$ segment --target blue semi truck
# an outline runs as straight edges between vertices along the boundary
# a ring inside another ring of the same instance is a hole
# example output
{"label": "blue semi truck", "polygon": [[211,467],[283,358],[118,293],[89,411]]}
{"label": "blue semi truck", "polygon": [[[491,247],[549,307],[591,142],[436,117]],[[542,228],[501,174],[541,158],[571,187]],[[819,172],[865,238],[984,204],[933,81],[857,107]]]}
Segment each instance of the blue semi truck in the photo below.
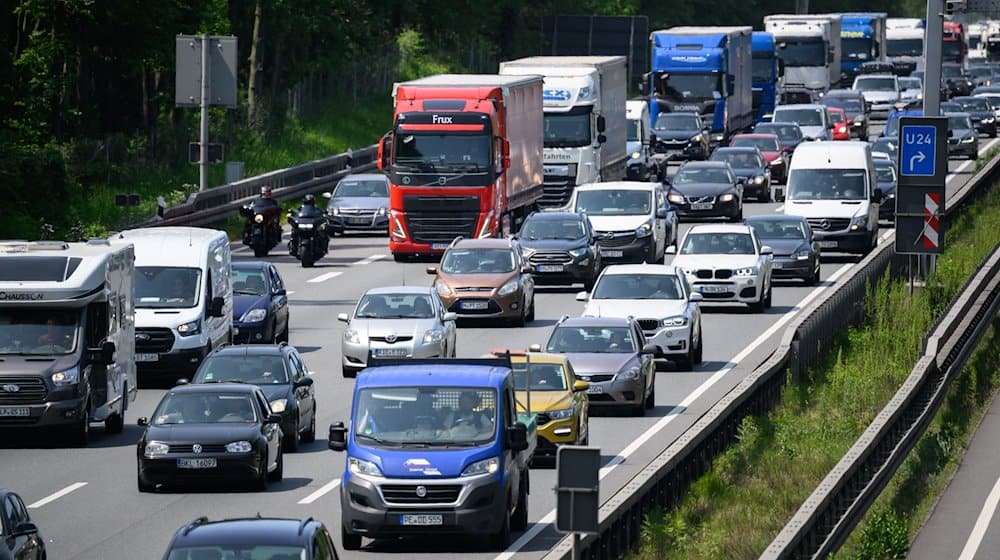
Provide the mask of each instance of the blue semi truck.
{"label": "blue semi truck", "polygon": [[752,72],[753,104],[755,123],[764,122],[766,116],[772,114],[777,103],[781,79],[783,75],[783,64],[778,56],[773,33],[754,31],[752,35]]}
{"label": "blue semi truck", "polygon": [[697,112],[705,123],[710,123],[709,142],[713,145],[725,144],[732,135],[751,128],[753,121],[751,60],[752,56],[752,27],[676,27],[665,30],[654,31],[651,35],[652,53],[651,72],[645,76],[650,99],[651,125],[655,127],[658,115],[665,112]]}
{"label": "blue semi truck", "polygon": [[887,54],[886,26],[887,14],[879,12],[869,13],[841,13],[841,38],[842,46],[840,87],[851,87],[861,65],[866,62],[885,62]]}

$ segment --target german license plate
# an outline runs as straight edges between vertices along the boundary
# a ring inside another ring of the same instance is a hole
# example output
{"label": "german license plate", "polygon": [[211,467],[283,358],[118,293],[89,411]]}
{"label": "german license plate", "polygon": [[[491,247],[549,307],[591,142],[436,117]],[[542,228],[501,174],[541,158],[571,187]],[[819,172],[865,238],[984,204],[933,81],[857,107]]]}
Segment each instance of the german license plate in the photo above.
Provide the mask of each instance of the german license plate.
{"label": "german license plate", "polygon": [[823,241],[819,241],[818,243],[821,248],[836,248],[838,245],[837,241],[833,240],[827,240]]}
{"label": "german license plate", "polygon": [[619,256],[619,258],[623,256],[623,250],[606,250],[602,249],[600,255],[614,258]]}
{"label": "german license plate", "polygon": [[184,469],[200,469],[213,468],[217,467],[217,459],[213,458],[198,458],[196,459],[177,459],[177,467]]}
{"label": "german license plate", "polygon": [[362,217],[351,217],[346,220],[348,224],[359,225],[363,225],[368,224],[372,221],[370,219]]}
{"label": "german license plate", "polygon": [[690,206],[692,210],[711,210],[713,207],[713,203],[692,203]]}
{"label": "german license plate", "polygon": [[588,388],[587,392],[590,394],[600,394],[604,393],[604,387],[600,385],[591,384]]}
{"label": "german license plate", "polygon": [[462,309],[471,310],[483,310],[488,309],[488,302],[484,301],[463,301],[460,306]]}
{"label": "german license plate", "polygon": [[564,270],[564,266],[560,264],[553,265],[552,263],[547,265],[537,265],[536,270],[543,273],[548,272],[561,272]]}
{"label": "german license plate", "polygon": [[449,247],[450,243],[432,243],[431,245],[431,249],[434,250],[445,250]]}
{"label": "german license plate", "polygon": [[400,525],[416,525],[421,526],[443,525],[443,516],[439,514],[410,514],[406,515],[400,515]]}
{"label": "german license plate", "polygon": [[157,362],[159,359],[159,355],[154,353],[155,354],[145,353],[136,353],[135,356],[135,362]]}
{"label": "german license plate", "polygon": [[26,407],[0,407],[0,417],[26,417],[30,415],[30,409]]}
{"label": "german license plate", "polygon": [[704,285],[706,286],[698,286],[699,291],[703,293],[723,293],[728,291],[728,288],[726,286]]}
{"label": "german license plate", "polygon": [[406,357],[409,351],[405,348],[377,348],[373,350],[376,357]]}

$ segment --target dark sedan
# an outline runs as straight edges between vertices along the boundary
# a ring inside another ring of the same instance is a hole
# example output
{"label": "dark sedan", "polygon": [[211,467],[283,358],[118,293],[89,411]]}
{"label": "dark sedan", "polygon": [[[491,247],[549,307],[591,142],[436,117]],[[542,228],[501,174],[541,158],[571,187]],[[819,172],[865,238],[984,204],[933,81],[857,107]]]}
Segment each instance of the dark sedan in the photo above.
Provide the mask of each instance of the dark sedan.
{"label": "dark sedan", "polygon": [[32,521],[25,505],[19,496],[11,490],[0,488],[0,559],[25,560],[42,560],[46,559],[45,542],[36,524]]}
{"label": "dark sedan", "polygon": [[681,166],[671,180],[668,192],[668,201],[677,207],[678,216],[697,217],[725,217],[733,221],[741,221],[743,216],[742,184],[728,164],[724,162],[689,162]]}
{"label": "dark sedan", "polygon": [[323,523],[310,517],[292,519],[261,517],[258,513],[257,517],[211,521],[206,517],[200,517],[178,528],[162,560],[192,560],[204,558],[219,559],[318,560],[337,560],[338,556],[330,533]]}
{"label": "dark sedan", "polygon": [[342,234],[348,231],[364,231],[388,233],[389,182],[387,176],[380,174],[353,174],[343,177],[332,192],[323,193],[323,196],[329,199],[327,210],[331,235],[337,233]]}
{"label": "dark sedan", "polygon": [[751,216],[744,221],[753,228],[762,245],[767,245],[773,249],[772,277],[777,279],[786,278],[795,278],[803,280],[807,285],[816,285],[820,279],[820,248],[818,242],[814,239],[812,231],[805,218],[798,216],[779,214]]}
{"label": "dark sedan", "polygon": [[588,219],[584,214],[568,212],[535,212],[526,218],[518,235],[523,256],[534,268],[533,276],[536,285],[582,283],[587,291],[591,290],[603,266],[597,241]]}
{"label": "dark sedan", "polygon": [[231,268],[231,278],[233,289],[233,339],[234,343],[273,343],[288,340],[289,326],[289,310],[287,294],[283,281],[274,265],[270,263],[258,261],[233,261]]}
{"label": "dark sedan", "polygon": [[773,134],[777,136],[780,144],[781,150],[786,155],[791,156],[798,145],[804,141],[804,137],[798,124],[791,122],[771,122],[769,123],[759,123],[754,128],[754,134]]}
{"label": "dark sedan", "polygon": [[719,161],[728,163],[737,177],[743,180],[745,197],[752,193],[756,201],[771,202],[771,179],[770,170],[759,149],[755,147],[726,147],[717,149],[713,154],[709,161]]}
{"label": "dark sedan", "polygon": [[895,202],[897,183],[896,166],[892,159],[880,158],[873,158],[875,168],[877,185],[882,191],[884,198],[879,207],[879,220],[895,221]]}
{"label": "dark sedan", "polygon": [[286,451],[297,451],[300,442],[310,443],[315,439],[316,427],[316,404],[313,380],[299,352],[293,347],[283,343],[279,345],[256,346],[251,348],[233,347],[224,347],[215,350],[205,358],[192,379],[192,383],[208,383],[237,382],[257,385],[262,389],[272,412],[281,416],[281,427]]}
{"label": "dark sedan", "polygon": [[948,151],[949,157],[957,156],[966,158],[972,160],[977,159],[979,149],[978,136],[969,116],[967,113],[947,113],[949,134],[948,143]]}
{"label": "dark sedan", "polygon": [[891,161],[895,162],[898,157],[898,150],[899,142],[897,137],[880,137],[872,143],[872,153],[879,152],[888,154]]}
{"label": "dark sedan", "polygon": [[980,97],[965,96],[952,98],[952,101],[960,106],[960,111],[968,113],[975,128],[979,133],[986,134],[993,138],[997,137],[998,129],[994,109],[987,99]]}
{"label": "dark sedan", "polygon": [[664,163],[673,160],[705,160],[709,155],[708,128],[697,113],[662,113],[658,115],[653,128],[651,142],[654,154],[653,158],[662,173],[665,168]]}
{"label": "dark sedan", "polygon": [[279,424],[282,416],[271,412],[264,394],[258,386],[228,383],[224,384],[191,384],[174,387],[165,394],[156,408],[151,419],[139,418],[137,423],[146,428],[137,444],[137,487],[140,492],[154,491],[158,485],[171,485],[189,482],[212,482],[249,481],[257,490],[265,490],[269,481],[280,481],[283,477],[282,433]]}

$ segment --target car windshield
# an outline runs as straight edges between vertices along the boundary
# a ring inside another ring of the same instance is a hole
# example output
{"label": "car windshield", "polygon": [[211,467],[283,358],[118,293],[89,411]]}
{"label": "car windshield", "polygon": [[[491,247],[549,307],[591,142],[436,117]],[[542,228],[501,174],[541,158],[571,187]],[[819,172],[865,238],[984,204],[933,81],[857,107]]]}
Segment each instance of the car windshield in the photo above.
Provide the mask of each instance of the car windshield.
{"label": "car windshield", "polygon": [[200,291],[199,286],[201,271],[196,268],[166,267],[146,267],[135,268],[135,284],[134,289],[137,308],[191,308],[198,304]]}
{"label": "car windshield", "polygon": [[76,349],[79,329],[80,310],[33,308],[8,308],[0,309],[0,354],[53,355],[74,353]]}
{"label": "car windshield", "polygon": [[465,134],[457,133],[439,134],[423,133],[417,134],[397,133],[394,148],[395,163],[399,166],[425,172],[486,172],[489,168],[491,157],[491,140],[489,136],[480,133],[474,134]]}
{"label": "car windshield", "polygon": [[918,78],[907,77],[898,78],[899,84],[901,89],[905,90],[916,89],[922,89],[922,81]]}
{"label": "car windshield", "polygon": [[889,77],[861,77],[857,79],[854,89],[858,91],[869,91],[888,92],[897,91],[897,84],[895,78]]}
{"label": "car windshield", "polygon": [[514,375],[515,390],[523,391],[529,388],[533,391],[568,391],[564,365],[557,363],[528,363],[516,361],[511,364]]}
{"label": "car windshield", "polygon": [[582,219],[565,219],[529,218],[522,227],[520,234],[521,239],[530,240],[553,239],[560,240],[573,240],[585,237],[586,231]]}
{"label": "car windshield", "polygon": [[820,109],[789,109],[781,110],[779,109],[775,111],[775,120],[789,121],[794,122],[801,126],[823,126],[822,114],[824,110]]}
{"label": "car windshield", "polygon": [[968,75],[974,78],[979,78],[988,77],[993,75],[993,69],[986,67],[977,67],[968,69]]}
{"label": "car windshield", "polygon": [[828,97],[823,100],[823,104],[829,107],[835,107],[844,109],[846,111],[859,113],[863,111],[862,103],[859,99],[843,97]]}
{"label": "car windshield", "polygon": [[894,166],[890,165],[876,165],[875,167],[877,182],[896,182],[896,175]]}
{"label": "car windshield", "polygon": [[982,98],[987,99],[991,106],[996,107],[1000,106],[1000,94],[982,94],[977,96]]}
{"label": "car windshield", "polygon": [[993,111],[986,99],[979,98],[969,98],[956,100],[956,101],[961,107],[963,111]]}
{"label": "car windshield", "polygon": [[852,169],[797,169],[792,171],[788,183],[789,199],[794,201],[803,200],[857,200],[865,198],[866,186],[865,174],[864,170]]}
{"label": "car windshield", "polygon": [[968,116],[948,116],[948,128],[951,130],[967,130],[972,128],[971,122]]}
{"label": "car windshield", "polygon": [[633,354],[637,352],[636,343],[633,338],[628,327],[583,327],[561,326],[554,330],[547,344],[546,352],[561,353],[624,353]]}
{"label": "car windshield", "polygon": [[676,276],[665,274],[603,274],[594,289],[592,299],[640,299],[673,300],[683,299],[683,291]]}
{"label": "car windshield", "polygon": [[748,222],[754,230],[758,238],[763,239],[805,239],[806,233],[805,224],[798,220],[753,219]]}
{"label": "car windshield", "polygon": [[650,192],[645,190],[602,189],[600,190],[582,190],[577,192],[575,212],[585,212],[591,215],[631,215],[650,214],[652,197]]}
{"label": "car windshield", "polygon": [[655,130],[666,131],[697,131],[701,129],[701,125],[697,116],[689,114],[683,114],[661,113],[657,117],[654,127]]}
{"label": "car windshield", "polygon": [[285,546],[241,544],[226,544],[220,545],[174,546],[171,550],[166,560],[275,560],[298,560],[307,558],[307,551],[304,547],[291,545]]}
{"label": "car windshield", "polygon": [[675,174],[672,180],[673,184],[678,185],[700,183],[723,184],[733,184],[736,182],[730,171],[723,167],[704,167],[684,166]]}
{"label": "car windshield", "polygon": [[492,274],[513,272],[515,264],[514,254],[511,249],[461,248],[455,248],[447,251],[441,265],[441,271],[451,274]]}
{"label": "car windshield", "polygon": [[717,150],[712,154],[710,161],[719,161],[728,162],[733,169],[741,168],[762,167],[765,165],[762,158],[756,152],[739,151],[735,150],[731,151],[723,149]]}
{"label": "car windshield", "polygon": [[891,117],[887,122],[884,132],[885,137],[886,136],[894,137],[898,136],[899,117]]}
{"label": "car windshield", "polygon": [[[777,135],[780,141],[790,142],[794,142],[801,139],[801,132],[797,125],[782,125],[762,123],[755,128],[755,132],[764,133],[768,133]],[[741,138],[738,136],[733,138],[732,142],[741,141],[739,142],[747,141],[747,145],[751,145],[748,138]],[[777,148],[771,148],[768,150],[761,148],[759,144],[752,144],[765,151],[773,151]],[[733,145],[741,145],[739,144],[730,144]],[[758,140],[765,140],[763,139],[755,139]]]}
{"label": "car windshield", "polygon": [[267,291],[267,283],[265,277],[265,270],[257,268],[241,268],[233,267],[231,272],[233,285],[233,291],[234,295],[240,295],[263,296]]}
{"label": "car windshield", "polygon": [[942,77],[947,78],[954,78],[961,77],[963,74],[962,67],[955,65],[942,65]]}
{"label": "car windshield", "polygon": [[751,255],[756,254],[752,237],[746,233],[725,233],[721,232],[703,233],[694,232],[687,235],[679,253],[683,255],[725,254]]}
{"label": "car windshield", "polygon": [[345,180],[340,181],[333,194],[333,197],[338,198],[358,197],[365,198],[385,198],[389,196],[387,183],[383,180]]}
{"label": "car windshield", "polygon": [[403,318],[434,318],[434,311],[429,295],[423,294],[366,294],[359,303],[354,318],[398,319]]}
{"label": "car windshield", "polygon": [[[493,388],[432,386],[408,387],[371,387],[359,390],[356,399],[354,420],[355,438],[364,445],[399,447],[469,447],[486,445],[494,440],[497,403],[496,392]],[[411,458],[402,465],[412,474],[441,475],[427,459]]]}
{"label": "car windshield", "polygon": [[232,354],[212,355],[207,358],[198,369],[193,381],[197,383],[220,382],[239,382],[257,385],[287,384],[289,381],[283,357],[278,354],[260,355],[262,354]]}
{"label": "car windshield", "polygon": [[258,421],[250,395],[229,393],[212,393],[200,392],[168,393],[154,412],[152,424],[158,425],[231,423],[252,423]]}

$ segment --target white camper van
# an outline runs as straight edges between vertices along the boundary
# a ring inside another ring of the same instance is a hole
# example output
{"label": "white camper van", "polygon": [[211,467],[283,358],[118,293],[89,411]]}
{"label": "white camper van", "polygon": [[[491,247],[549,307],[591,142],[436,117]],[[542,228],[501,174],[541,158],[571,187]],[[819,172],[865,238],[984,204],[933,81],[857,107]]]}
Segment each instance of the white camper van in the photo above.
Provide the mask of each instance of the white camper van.
{"label": "white camper van", "polygon": [[878,210],[884,196],[877,185],[870,145],[863,142],[844,142],[823,141],[799,144],[790,165],[784,213],[804,217],[809,223],[819,244],[823,251],[866,254],[876,246],[878,239]]}
{"label": "white camper van", "polygon": [[86,445],[90,438],[90,423],[103,421],[108,432],[121,433],[128,403],[135,400],[138,388],[133,357],[134,334],[133,313],[133,251],[130,245],[113,247],[105,240],[93,240],[87,243],[0,241],[0,439],[14,431],[55,428],[67,432],[75,444]]}
{"label": "white camper van", "polygon": [[111,242],[132,244],[135,248],[136,358],[139,375],[164,374],[180,377],[190,377],[210,350],[232,341],[232,315],[231,256],[230,243],[225,232],[211,229],[188,227],[159,227],[128,230],[114,236]]}

